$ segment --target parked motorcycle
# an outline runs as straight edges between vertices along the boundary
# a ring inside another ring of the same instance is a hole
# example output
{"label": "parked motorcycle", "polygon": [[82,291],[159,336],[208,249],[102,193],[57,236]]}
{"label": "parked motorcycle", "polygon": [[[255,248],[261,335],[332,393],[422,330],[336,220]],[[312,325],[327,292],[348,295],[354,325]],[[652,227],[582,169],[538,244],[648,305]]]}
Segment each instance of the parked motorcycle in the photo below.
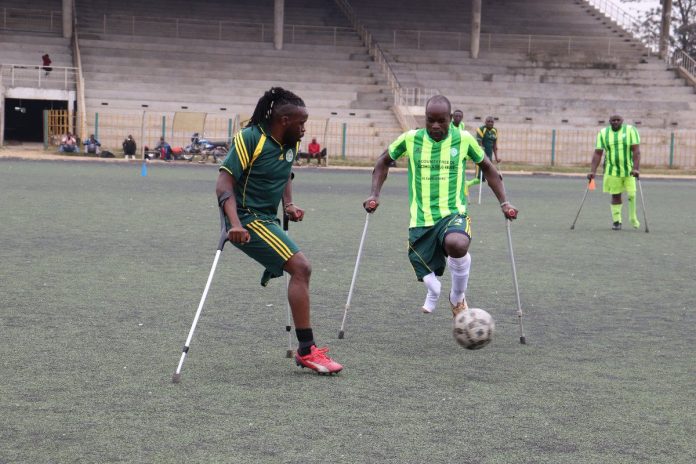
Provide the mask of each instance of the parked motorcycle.
{"label": "parked motorcycle", "polygon": [[200,156],[199,163],[205,163],[211,155],[215,163],[221,163],[224,159],[229,149],[227,142],[214,142],[201,137],[198,133],[194,133],[191,139],[191,144],[184,148],[184,156],[186,156],[191,162],[195,156]]}

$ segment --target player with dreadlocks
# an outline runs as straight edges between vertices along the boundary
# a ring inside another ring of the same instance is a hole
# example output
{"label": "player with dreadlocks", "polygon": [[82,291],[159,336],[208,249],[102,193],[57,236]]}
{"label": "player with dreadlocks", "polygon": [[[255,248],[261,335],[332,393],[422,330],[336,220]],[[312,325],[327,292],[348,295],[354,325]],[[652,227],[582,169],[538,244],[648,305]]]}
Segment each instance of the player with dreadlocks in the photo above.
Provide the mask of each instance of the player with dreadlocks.
{"label": "player with dreadlocks", "polygon": [[309,368],[321,374],[332,374],[342,370],[342,366],[327,356],[328,348],[317,348],[310,323],[310,308],[309,285],[311,266],[304,254],[283,230],[277,217],[279,203],[282,199],[284,211],[292,221],[302,221],[305,211],[293,203],[291,177],[291,171],[308,116],[304,101],[295,94],[280,87],[273,87],[261,97],[247,126],[234,136],[232,146],[220,169],[216,187],[219,205],[223,208],[227,220],[228,238],[233,245],[265,267],[261,282],[264,287],[271,278],[283,276],[283,270],[289,273],[288,299],[296,329],[299,346],[295,356],[296,363],[300,366]]}

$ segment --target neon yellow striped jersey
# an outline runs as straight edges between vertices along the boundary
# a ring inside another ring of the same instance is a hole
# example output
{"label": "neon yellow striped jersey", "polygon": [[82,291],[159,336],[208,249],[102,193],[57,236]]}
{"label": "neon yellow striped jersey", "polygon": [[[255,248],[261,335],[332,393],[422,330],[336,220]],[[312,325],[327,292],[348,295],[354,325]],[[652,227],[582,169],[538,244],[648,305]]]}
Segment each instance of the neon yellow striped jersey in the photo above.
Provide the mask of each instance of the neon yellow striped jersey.
{"label": "neon yellow striped jersey", "polygon": [[460,126],[455,126],[453,121],[450,124],[450,129],[461,130],[465,130],[465,125],[464,121],[461,121],[459,125]]}
{"label": "neon yellow striped jersey", "polygon": [[388,153],[393,161],[403,156],[408,156],[408,174],[410,217],[409,228],[432,226],[439,220],[454,213],[466,214],[467,208],[466,197],[464,189],[466,160],[471,159],[478,164],[484,159],[484,153],[471,134],[465,131],[449,130],[446,138],[439,142],[434,141],[427,133],[426,128],[404,132],[388,147]]}
{"label": "neon yellow striped jersey", "polygon": [[233,176],[236,182],[234,191],[238,209],[245,210],[252,213],[276,218],[279,204],[290,174],[297,151],[299,143],[295,146],[284,146],[277,141],[260,126],[253,125],[238,132],[233,138],[233,143],[220,169],[227,172]]}
{"label": "neon yellow striped jersey", "polygon": [[633,167],[633,155],[631,150],[631,146],[640,144],[640,138],[637,130],[633,125],[623,124],[619,130],[614,132],[610,125],[598,132],[596,142],[596,150],[605,150],[605,165],[604,174],[620,177],[628,177]]}

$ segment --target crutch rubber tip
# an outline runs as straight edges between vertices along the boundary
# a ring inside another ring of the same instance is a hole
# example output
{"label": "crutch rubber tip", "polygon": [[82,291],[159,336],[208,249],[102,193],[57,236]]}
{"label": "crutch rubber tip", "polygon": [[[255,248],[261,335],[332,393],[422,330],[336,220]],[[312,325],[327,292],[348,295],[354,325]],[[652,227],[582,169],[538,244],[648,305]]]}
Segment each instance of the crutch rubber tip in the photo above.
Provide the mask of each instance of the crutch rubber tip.
{"label": "crutch rubber tip", "polygon": [[520,343],[522,344],[526,344],[526,338],[525,336],[521,336],[520,339]]}
{"label": "crutch rubber tip", "polygon": [[293,350],[287,350],[286,353],[286,358],[292,358],[294,353]]}
{"label": "crutch rubber tip", "polygon": [[338,337],[339,339],[343,339],[344,337],[344,331],[342,330],[340,331],[339,332]]}
{"label": "crutch rubber tip", "polygon": [[570,228],[570,230],[574,230],[574,226],[573,224]]}
{"label": "crutch rubber tip", "polygon": [[179,384],[181,380],[181,374],[175,372],[172,377],[172,383]]}

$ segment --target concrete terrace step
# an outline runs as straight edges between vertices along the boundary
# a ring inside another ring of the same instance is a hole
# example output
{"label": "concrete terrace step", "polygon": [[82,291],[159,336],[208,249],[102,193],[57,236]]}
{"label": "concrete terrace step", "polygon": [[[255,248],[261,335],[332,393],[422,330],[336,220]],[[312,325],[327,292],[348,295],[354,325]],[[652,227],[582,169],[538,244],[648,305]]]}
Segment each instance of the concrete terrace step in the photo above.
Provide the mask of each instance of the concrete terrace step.
{"label": "concrete terrace step", "polygon": [[[124,78],[135,86],[138,82],[150,82],[155,78],[180,78],[187,82],[195,83],[197,79],[204,81],[208,79],[219,79],[223,81],[252,81],[257,80],[262,76],[272,77],[274,73],[262,73],[249,71],[221,70],[172,69],[166,70],[148,66],[137,68],[131,68],[120,66],[109,66],[83,63],[83,70],[88,87],[92,81],[118,81]],[[359,86],[376,84],[376,79],[371,76],[354,76],[347,73],[322,73],[321,76],[327,76],[328,82],[334,82],[340,84],[350,84]],[[318,79],[304,68],[288,74],[281,79],[275,79],[267,81],[277,84],[281,82],[293,83],[302,82],[323,82],[320,76]],[[87,76],[91,77],[87,81]]]}
{"label": "concrete terrace step", "polygon": [[92,39],[80,36],[80,42],[81,48],[90,49],[111,50],[115,53],[120,50],[126,52],[137,50],[157,52],[174,52],[184,54],[224,55],[244,57],[267,57],[290,56],[295,55],[299,57],[306,56],[307,53],[317,54],[319,58],[343,57],[355,54],[368,54],[362,46],[346,46],[318,45],[285,44],[283,50],[274,50],[272,43],[254,42],[224,42],[198,39],[182,39],[170,38],[166,41],[159,38],[152,40],[148,37],[136,36],[129,40],[125,36],[107,36],[102,39]]}
{"label": "concrete terrace step", "polygon": [[[214,88],[222,88],[227,89],[227,93],[233,92],[238,95],[253,94],[258,94],[258,89],[266,85],[270,87],[275,81],[258,80],[252,72],[247,76],[240,79],[241,74],[218,76],[210,78],[204,76],[191,78],[175,75],[177,74],[167,76],[167,85],[171,87],[183,86],[183,88],[194,87],[199,91],[209,92]],[[123,73],[106,75],[96,72],[84,72],[85,79],[89,84],[89,88],[95,90],[118,90],[124,92],[134,88],[137,83],[137,89],[155,89],[162,88],[162,76],[155,73],[149,74],[139,74],[136,82],[131,74]],[[383,94],[391,96],[391,94],[383,92],[383,88],[376,84],[369,84],[357,85],[353,83],[335,83],[315,82],[299,79],[292,82],[292,90],[300,94],[305,91],[332,92],[343,94],[352,94],[369,93]]]}
{"label": "concrete terrace step", "polygon": [[317,68],[313,67],[314,61],[308,58],[299,61],[290,57],[283,57],[272,60],[256,58],[251,58],[241,62],[233,60],[216,60],[213,56],[209,59],[205,56],[198,56],[194,59],[187,56],[173,56],[168,59],[156,55],[151,57],[132,56],[128,57],[117,57],[109,56],[108,60],[104,60],[105,55],[90,53],[82,53],[82,59],[87,70],[91,66],[100,66],[106,62],[110,68],[120,66],[132,69],[145,69],[150,68],[165,71],[169,69],[205,71],[206,70],[217,70],[221,72],[239,70],[252,70],[260,74],[267,72],[276,73],[280,69],[305,69],[321,73],[332,74],[336,73],[343,74],[349,72],[359,76],[370,76],[372,72],[371,68],[364,63],[345,60],[323,61],[321,67]]}

